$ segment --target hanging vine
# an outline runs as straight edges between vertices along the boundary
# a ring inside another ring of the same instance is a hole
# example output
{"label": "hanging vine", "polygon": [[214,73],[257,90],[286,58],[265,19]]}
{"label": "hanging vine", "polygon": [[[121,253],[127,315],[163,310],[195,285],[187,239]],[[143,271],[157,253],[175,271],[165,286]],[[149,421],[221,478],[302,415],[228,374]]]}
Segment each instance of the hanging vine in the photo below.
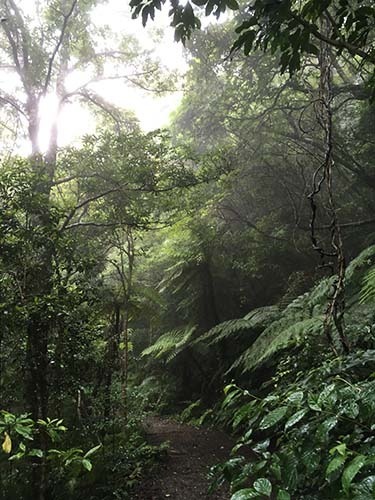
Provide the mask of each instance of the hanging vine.
{"label": "hanging vine", "polygon": [[[334,194],[333,182],[334,162],[333,113],[332,106],[333,97],[332,88],[332,60],[331,49],[327,43],[321,42],[320,48],[319,65],[320,70],[319,97],[316,103],[315,108],[317,119],[322,131],[324,150],[324,159],[314,173],[311,192],[308,197],[310,201],[312,214],[310,223],[311,239],[314,249],[319,253],[322,267],[327,267],[335,277],[333,283],[333,289],[330,295],[324,321],[324,332],[331,346],[336,351],[336,345],[340,345],[344,352],[349,352],[350,346],[344,330],[345,292],[345,280],[346,264],[343,243]],[[327,193],[327,205],[325,209],[329,219],[330,240],[328,249],[319,239],[316,232],[316,224],[318,208],[317,197],[324,189]],[[328,33],[330,29],[329,19],[323,18],[321,27]]]}

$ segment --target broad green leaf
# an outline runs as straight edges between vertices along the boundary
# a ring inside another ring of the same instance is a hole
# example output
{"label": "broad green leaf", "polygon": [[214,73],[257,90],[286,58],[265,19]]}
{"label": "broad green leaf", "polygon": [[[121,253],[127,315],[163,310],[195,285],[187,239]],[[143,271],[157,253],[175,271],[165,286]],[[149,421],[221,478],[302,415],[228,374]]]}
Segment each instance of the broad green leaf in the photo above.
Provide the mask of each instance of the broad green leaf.
{"label": "broad green leaf", "polygon": [[290,495],[287,491],[283,490],[279,490],[277,495],[276,500],[291,500],[291,496]]}
{"label": "broad green leaf", "polygon": [[359,455],[355,457],[345,469],[342,476],[342,486],[345,492],[348,492],[351,484],[353,480],[356,475],[364,465],[366,461],[366,457],[363,455]]}
{"label": "broad green leaf", "polygon": [[340,444],[330,449],[329,452],[332,456],[336,451],[339,454],[345,456],[347,452],[346,451],[347,446],[346,443],[340,443]]}
{"label": "broad green leaf", "polygon": [[253,406],[252,403],[248,403],[244,405],[237,411],[236,411],[232,426],[235,428],[245,419],[247,418],[251,411]]}
{"label": "broad green leaf", "polygon": [[317,470],[319,467],[320,469],[320,464],[321,458],[320,453],[314,450],[310,450],[305,453],[302,454],[302,460],[305,466],[308,473],[310,474]]}
{"label": "broad green leaf", "polygon": [[270,496],[272,492],[272,485],[270,481],[268,479],[264,478],[259,478],[254,482],[253,487],[256,491],[262,495],[269,497],[271,497]]}
{"label": "broad green leaf", "polygon": [[83,467],[88,471],[91,471],[92,469],[92,465],[91,461],[87,460],[88,459],[83,459],[82,462]]}
{"label": "broad green leaf", "polygon": [[231,500],[250,500],[255,498],[259,498],[260,494],[253,489],[251,488],[245,488],[247,489],[242,489],[236,492],[232,495]]}
{"label": "broad green leaf", "polygon": [[308,405],[311,410],[315,411],[320,412],[322,409],[315,398],[312,396],[310,396],[308,400]]}
{"label": "broad green leaf", "polygon": [[375,475],[372,475],[365,478],[357,485],[356,486],[355,490],[356,490],[355,500],[373,500],[375,496]]}
{"label": "broad green leaf", "polygon": [[29,427],[24,426],[20,425],[16,425],[14,428],[15,431],[26,439],[30,440],[34,439],[32,437],[32,429]]}
{"label": "broad green leaf", "polygon": [[325,476],[327,477],[338,469],[345,463],[347,457],[345,456],[339,455],[335,457],[334,457],[329,463],[327,467]]}
{"label": "broad green leaf", "polygon": [[25,453],[23,452],[19,452],[9,457],[8,461],[14,461],[22,459],[25,457]]}
{"label": "broad green leaf", "polygon": [[293,426],[297,423],[305,416],[308,411],[307,409],[304,409],[297,412],[289,418],[285,425],[285,430]]}
{"label": "broad green leaf", "polygon": [[295,455],[291,451],[282,457],[282,461],[281,465],[283,477],[283,481],[290,491],[292,491],[295,489],[298,482],[298,472],[297,470],[299,461]]}
{"label": "broad green leaf", "polygon": [[258,427],[262,430],[267,429],[273,426],[281,420],[282,420],[288,410],[288,406],[283,406],[281,407],[276,409],[267,414],[261,421]]}
{"label": "broad green leaf", "polygon": [[296,391],[288,396],[287,400],[293,403],[299,403],[303,400],[304,394],[302,391]]}
{"label": "broad green leaf", "polygon": [[337,395],[335,391],[336,387],[337,386],[333,383],[329,385],[319,394],[317,402],[319,406],[323,406],[326,405],[330,406],[334,405],[337,400]]}
{"label": "broad green leaf", "polygon": [[330,417],[320,424],[316,432],[316,436],[318,440],[326,439],[328,434],[330,430],[336,426],[338,419],[336,416],[331,416],[333,417]]}
{"label": "broad green leaf", "polygon": [[359,412],[359,407],[357,403],[353,401],[349,401],[345,406],[342,411],[342,413],[350,418],[354,419],[358,416]]}

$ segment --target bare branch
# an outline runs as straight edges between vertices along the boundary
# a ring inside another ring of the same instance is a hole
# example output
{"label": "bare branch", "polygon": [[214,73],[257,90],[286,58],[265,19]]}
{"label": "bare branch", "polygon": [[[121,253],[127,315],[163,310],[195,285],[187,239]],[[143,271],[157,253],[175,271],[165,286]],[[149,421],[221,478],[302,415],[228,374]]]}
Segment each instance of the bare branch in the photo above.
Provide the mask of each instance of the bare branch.
{"label": "bare branch", "polygon": [[121,127],[120,125],[121,119],[120,120],[118,109],[109,103],[101,96],[92,91],[86,90],[87,91],[82,91],[75,94],[90,102],[99,108],[103,111],[110,116],[110,118],[114,121],[116,126],[117,132],[119,132]]}
{"label": "bare branch", "polygon": [[286,242],[289,241],[285,238],[283,238],[271,235],[259,229],[256,224],[250,221],[245,217],[241,216],[238,211],[233,208],[234,207],[226,206],[222,206],[221,209],[223,211],[228,211],[233,213],[239,222],[241,222],[253,229],[264,237],[274,240],[279,241]]}
{"label": "bare branch", "polygon": [[1,94],[0,95],[0,103],[7,104],[11,106],[18,112],[24,116],[26,117],[26,115],[23,109],[22,108],[22,104],[11,96],[0,90]]}
{"label": "bare branch", "polygon": [[71,211],[67,216],[60,230],[61,231],[63,231],[68,225],[78,210],[86,206],[92,202],[104,197],[111,193],[119,191],[121,189],[118,187],[114,188],[112,188],[98,194],[92,196],[84,200],[71,210]]}
{"label": "bare branch", "polygon": [[46,77],[45,82],[43,88],[43,93],[46,94],[51,79],[53,67],[54,62],[57,54],[63,42],[67,27],[70,19],[76,7],[78,0],[73,0],[70,8],[67,14],[64,15],[64,17],[60,35],[48,63],[48,68]]}

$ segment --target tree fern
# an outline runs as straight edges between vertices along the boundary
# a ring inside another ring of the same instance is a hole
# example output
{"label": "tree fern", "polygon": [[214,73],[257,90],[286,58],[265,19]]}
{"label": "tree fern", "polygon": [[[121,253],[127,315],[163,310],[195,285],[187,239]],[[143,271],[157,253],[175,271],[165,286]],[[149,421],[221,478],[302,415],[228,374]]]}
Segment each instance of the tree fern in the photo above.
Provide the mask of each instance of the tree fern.
{"label": "tree fern", "polygon": [[346,275],[347,307],[351,308],[352,306],[356,307],[360,303],[368,302],[374,299],[375,295],[375,245],[374,245],[367,248],[356,258],[351,262],[347,269]]}
{"label": "tree fern", "polygon": [[361,303],[372,301],[375,301],[375,266],[373,266],[367,273],[364,278],[363,281],[363,287],[361,291],[360,300]]}
{"label": "tree fern", "polygon": [[[268,326],[255,341],[233,364],[230,370],[239,368],[243,371],[249,371],[259,366],[272,356],[291,345],[298,345],[305,337],[321,333],[324,316],[327,304],[327,298],[331,291],[335,277],[322,279],[310,292],[302,294],[290,303],[282,312],[279,318]],[[347,307],[346,326],[350,330],[357,324],[365,325],[371,315],[371,311],[358,310],[359,296],[361,297],[361,302],[375,300],[375,245],[363,251],[357,258],[352,261],[348,267],[346,283],[347,299]]]}
{"label": "tree fern", "polygon": [[187,347],[191,345],[197,327],[195,326],[188,326],[185,328],[172,330],[161,335],[156,341],[156,342],[147,348],[142,352],[142,356],[150,356],[156,359],[163,359],[168,363],[184,350]]}
{"label": "tree fern", "polygon": [[250,330],[255,330],[264,329],[267,324],[275,320],[279,314],[279,308],[276,306],[267,306],[265,307],[259,308],[252,311],[242,318],[225,321],[215,326],[198,339],[197,342],[205,342],[209,345],[216,343],[234,336],[235,335],[240,335],[249,331]]}
{"label": "tree fern", "polygon": [[243,372],[249,371],[260,365],[273,355],[291,345],[297,344],[307,336],[322,331],[323,323],[323,317],[319,316],[302,320],[288,326],[286,324],[285,318],[274,322],[266,329],[244,353],[234,362],[229,371],[238,368]]}

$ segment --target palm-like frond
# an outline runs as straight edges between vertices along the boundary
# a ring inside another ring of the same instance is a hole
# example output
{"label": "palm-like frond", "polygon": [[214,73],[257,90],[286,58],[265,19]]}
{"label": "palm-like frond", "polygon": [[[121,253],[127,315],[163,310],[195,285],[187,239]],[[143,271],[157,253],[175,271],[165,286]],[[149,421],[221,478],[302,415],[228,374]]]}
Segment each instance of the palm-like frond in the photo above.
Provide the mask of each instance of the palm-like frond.
{"label": "palm-like frond", "polygon": [[195,326],[188,326],[185,328],[172,330],[161,335],[156,341],[156,342],[147,348],[142,352],[142,356],[150,356],[156,359],[163,359],[168,363],[184,350],[186,348],[191,345],[197,327]]}
{"label": "palm-like frond", "polygon": [[250,371],[263,363],[273,355],[291,345],[297,344],[306,337],[322,331],[323,325],[323,316],[319,316],[302,320],[291,325],[287,326],[287,321],[283,318],[271,324],[255,341],[233,364],[228,371],[232,371],[233,369],[240,368],[242,372]]}
{"label": "palm-like frond", "polygon": [[[249,348],[234,362],[229,371],[239,369],[244,372],[252,370],[259,366],[275,354],[289,346],[296,345],[304,341],[306,337],[322,335],[324,316],[327,305],[327,301],[332,289],[335,278],[334,276],[322,280],[310,291],[301,295],[291,302],[282,312],[277,320],[273,322],[263,331]],[[348,265],[346,282],[347,290],[347,327],[351,328],[357,321],[354,311],[358,311],[358,302],[370,301],[375,299],[375,245],[365,250]],[[367,319],[366,311],[361,310],[362,320]]]}
{"label": "palm-like frond", "polygon": [[258,331],[264,329],[267,325],[275,320],[279,315],[279,308],[276,306],[265,306],[252,311],[242,318],[225,321],[217,325],[201,336],[196,342],[204,342],[209,345],[214,344],[226,339],[231,338],[235,335],[240,335],[249,331],[250,330],[256,330]]}
{"label": "palm-like frond", "polygon": [[360,298],[360,302],[363,303],[373,301],[375,301],[375,266],[368,271],[364,277],[363,282],[363,287],[361,291]]}

